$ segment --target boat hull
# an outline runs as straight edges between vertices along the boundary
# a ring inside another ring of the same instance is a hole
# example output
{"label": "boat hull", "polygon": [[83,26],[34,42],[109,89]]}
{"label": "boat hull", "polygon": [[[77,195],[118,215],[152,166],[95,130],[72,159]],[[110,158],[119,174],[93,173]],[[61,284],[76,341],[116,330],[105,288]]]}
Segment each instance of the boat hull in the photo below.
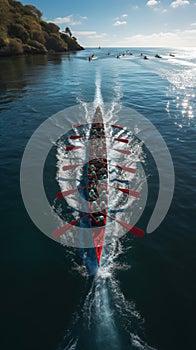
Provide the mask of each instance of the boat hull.
{"label": "boat hull", "polygon": [[[107,220],[108,208],[108,169],[107,154],[106,133],[100,108],[98,107],[93,118],[90,133],[89,151],[88,172],[88,202],[89,210],[91,214],[90,223],[91,221],[92,235],[95,249],[98,265],[100,265],[101,257],[104,244],[104,240]],[[93,187],[95,195],[90,197],[90,194]],[[103,221],[98,221],[100,217]],[[98,204],[96,208],[95,202]]]}

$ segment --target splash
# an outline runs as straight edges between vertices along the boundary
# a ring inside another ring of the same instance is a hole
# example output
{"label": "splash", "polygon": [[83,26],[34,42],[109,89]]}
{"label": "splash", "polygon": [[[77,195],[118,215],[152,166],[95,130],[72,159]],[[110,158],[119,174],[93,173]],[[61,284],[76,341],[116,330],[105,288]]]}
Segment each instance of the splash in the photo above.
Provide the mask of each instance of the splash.
{"label": "splash", "polygon": [[136,308],[135,304],[126,300],[120,289],[119,284],[115,276],[117,271],[129,268],[129,266],[122,266],[116,262],[120,255],[125,253],[122,244],[118,241],[113,241],[107,248],[110,259],[104,264],[100,268],[90,285],[86,282],[87,289],[85,298],[79,307],[79,311],[74,316],[71,328],[66,333],[63,341],[57,350],[89,350],[93,349],[97,350],[108,349],[117,350],[131,349],[138,350],[136,349],[154,350],[146,343],[143,328],[143,320]]}

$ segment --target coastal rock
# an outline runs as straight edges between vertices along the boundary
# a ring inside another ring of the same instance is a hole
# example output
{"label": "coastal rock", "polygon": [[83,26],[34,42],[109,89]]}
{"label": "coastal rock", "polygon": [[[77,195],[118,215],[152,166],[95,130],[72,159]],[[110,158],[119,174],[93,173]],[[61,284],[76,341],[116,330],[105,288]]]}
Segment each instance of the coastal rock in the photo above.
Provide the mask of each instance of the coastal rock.
{"label": "coastal rock", "polygon": [[34,5],[28,5],[24,6],[20,2],[12,0],[0,0],[0,56],[10,56],[26,54],[46,54],[49,52],[61,52],[83,50],[83,48],[78,43],[76,38],[72,37],[71,30],[69,34],[64,34],[60,32],[60,28],[54,23],[48,23],[42,20],[42,14]]}

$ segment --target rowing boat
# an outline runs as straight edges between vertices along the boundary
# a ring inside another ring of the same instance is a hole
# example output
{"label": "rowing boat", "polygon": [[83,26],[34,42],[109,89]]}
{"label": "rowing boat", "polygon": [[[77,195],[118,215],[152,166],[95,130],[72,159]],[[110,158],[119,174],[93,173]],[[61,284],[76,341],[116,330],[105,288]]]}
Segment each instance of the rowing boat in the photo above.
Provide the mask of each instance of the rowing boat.
{"label": "rowing boat", "polygon": [[[106,233],[107,218],[117,223],[129,232],[138,237],[143,237],[144,231],[128,223],[119,220],[109,214],[108,197],[110,187],[125,194],[136,198],[140,198],[140,193],[136,191],[126,188],[117,187],[109,184],[107,144],[106,132],[102,114],[100,107],[97,107],[90,127],[89,142],[86,148],[87,152],[87,162],[83,168],[83,176],[78,187],[57,193],[57,198],[62,199],[79,191],[83,198],[87,199],[88,212],[81,212],[82,216],[57,229],[52,233],[52,237],[57,239],[64,235],[66,231],[70,230],[73,226],[80,225],[81,229],[86,228],[90,228],[91,239],[93,240],[92,244],[92,248],[95,253],[96,264],[100,266],[103,249]],[[109,163],[111,167],[115,167],[125,172],[134,174],[137,170],[123,165]],[[70,164],[63,166],[63,171],[73,170],[83,165],[84,164]],[[131,150],[120,148],[110,148],[113,150],[122,154],[129,155],[131,154]],[[68,145],[65,150],[68,152],[73,152],[84,147],[85,146],[80,146]],[[114,140],[120,143],[127,144],[128,140],[121,137],[115,137]],[[77,135],[71,135],[70,140],[84,139],[87,136]],[[123,130],[122,126],[114,124],[110,124],[112,128]],[[78,128],[87,124],[76,124],[72,127]]]}
{"label": "rowing boat", "polygon": [[97,259],[98,265],[100,265],[100,262],[104,243],[104,239],[106,227],[108,210],[108,169],[107,154],[106,133],[102,115],[101,110],[98,106],[93,117],[90,133],[89,144],[89,159],[87,167],[88,175],[88,186],[87,188],[88,204],[90,215],[90,223],[92,231],[92,235]]}

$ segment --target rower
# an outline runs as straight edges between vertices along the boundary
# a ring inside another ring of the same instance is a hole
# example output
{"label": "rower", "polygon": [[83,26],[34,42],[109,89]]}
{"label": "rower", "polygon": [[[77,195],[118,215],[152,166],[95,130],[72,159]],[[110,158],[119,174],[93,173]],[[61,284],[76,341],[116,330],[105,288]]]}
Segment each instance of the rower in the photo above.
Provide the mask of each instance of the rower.
{"label": "rower", "polygon": [[107,199],[107,193],[104,189],[100,194],[100,197],[102,201]]}
{"label": "rower", "polygon": [[102,215],[100,215],[97,220],[98,220],[98,221],[101,225],[104,221],[104,216]]}
{"label": "rower", "polygon": [[90,164],[90,171],[95,171],[96,169],[94,164]]}
{"label": "rower", "polygon": [[92,212],[96,212],[100,211],[100,209],[96,201],[93,201],[91,204],[91,208]]}
{"label": "rower", "polygon": [[104,216],[102,215],[100,215],[96,218],[93,214],[92,217],[94,221],[97,226],[101,226],[104,225]]}
{"label": "rower", "polygon": [[103,166],[100,170],[101,175],[107,174],[106,173],[106,168],[104,167]]}
{"label": "rower", "polygon": [[102,211],[106,211],[106,205],[105,201],[101,201],[100,206],[100,207]]}
{"label": "rower", "polygon": [[105,174],[104,174],[100,176],[100,179],[104,181],[108,180],[107,179],[107,175]]}
{"label": "rower", "polygon": [[97,176],[95,171],[93,170],[92,172],[88,174],[88,176],[90,180],[97,179]]}
{"label": "rower", "polygon": [[89,200],[93,201],[94,200],[98,197],[97,196],[93,188],[91,188],[89,192]]}
{"label": "rower", "polygon": [[105,136],[105,132],[103,128],[101,128],[100,133],[100,134],[102,137]]}

